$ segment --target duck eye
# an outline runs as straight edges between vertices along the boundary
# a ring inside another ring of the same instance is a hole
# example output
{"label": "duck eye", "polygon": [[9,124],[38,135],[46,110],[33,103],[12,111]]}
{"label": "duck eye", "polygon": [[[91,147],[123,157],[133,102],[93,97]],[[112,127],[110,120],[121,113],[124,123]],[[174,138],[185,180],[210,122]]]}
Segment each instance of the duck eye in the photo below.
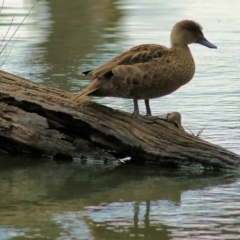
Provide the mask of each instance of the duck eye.
{"label": "duck eye", "polygon": [[185,29],[188,31],[195,32],[199,32],[200,30],[198,26],[189,25],[188,27],[187,25]]}
{"label": "duck eye", "polygon": [[183,28],[188,31],[198,33],[202,33],[202,27],[198,24],[194,22],[190,21],[188,22],[186,22],[188,23],[184,25]]}

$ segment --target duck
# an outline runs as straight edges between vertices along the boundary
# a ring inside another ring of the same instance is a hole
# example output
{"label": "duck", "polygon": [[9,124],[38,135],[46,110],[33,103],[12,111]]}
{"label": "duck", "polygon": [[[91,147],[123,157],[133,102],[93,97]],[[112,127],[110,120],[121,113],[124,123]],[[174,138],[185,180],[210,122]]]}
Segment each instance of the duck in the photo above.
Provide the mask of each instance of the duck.
{"label": "duck", "polygon": [[[99,67],[95,69],[83,72],[83,74],[92,76],[92,79],[83,91],[73,96],[70,100],[76,101],[87,96],[110,97],[114,97],[132,99],[134,107],[133,116],[145,122],[153,123],[159,116],[152,116],[149,100],[165,96],[172,93],[187,83],[193,78],[195,71],[195,64],[188,44],[196,43],[214,49],[218,48],[214,44],[207,40],[203,33],[201,25],[193,20],[183,20],[176,23],[173,27],[170,36],[170,41],[171,45],[169,48],[158,44],[143,44],[133,47],[103,64]],[[138,103],[139,100],[145,100],[146,115],[140,115]]]}

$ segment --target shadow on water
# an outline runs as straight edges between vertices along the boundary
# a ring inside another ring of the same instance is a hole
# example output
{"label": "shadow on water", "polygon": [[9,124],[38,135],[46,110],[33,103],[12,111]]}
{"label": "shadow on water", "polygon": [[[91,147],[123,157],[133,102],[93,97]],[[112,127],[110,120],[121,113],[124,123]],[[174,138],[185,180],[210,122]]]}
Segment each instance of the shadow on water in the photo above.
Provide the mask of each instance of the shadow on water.
{"label": "shadow on water", "polygon": [[[26,157],[26,161],[19,161],[18,156],[7,160],[2,157],[0,161],[0,190],[1,194],[0,205],[0,233],[4,232],[6,237],[10,231],[19,236],[37,236],[55,238],[62,235],[62,239],[74,238],[79,239],[121,239],[132,239],[132,237],[151,236],[150,239],[169,238],[169,229],[178,227],[175,222],[172,227],[174,216],[180,219],[184,217],[179,214],[179,210],[184,215],[191,217],[190,213],[183,207],[186,201],[191,205],[191,197],[196,194],[205,198],[204,191],[210,191],[215,188],[221,189],[224,185],[234,184],[238,176],[232,172],[227,173],[203,171],[183,171],[159,168],[148,166],[126,164],[120,165],[114,162],[110,163],[88,162],[58,162],[46,160],[38,161]],[[211,209],[212,202],[217,201],[211,194],[209,202],[201,204],[207,209]],[[16,230],[9,230],[10,225]]]}

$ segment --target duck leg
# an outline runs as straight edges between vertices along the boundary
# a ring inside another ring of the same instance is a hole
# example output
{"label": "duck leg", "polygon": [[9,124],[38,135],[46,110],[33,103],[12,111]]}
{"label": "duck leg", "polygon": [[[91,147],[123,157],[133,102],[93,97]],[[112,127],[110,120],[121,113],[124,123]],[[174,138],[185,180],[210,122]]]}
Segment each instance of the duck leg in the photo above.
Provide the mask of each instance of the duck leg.
{"label": "duck leg", "polygon": [[138,99],[136,98],[133,99],[134,107],[134,111],[132,115],[136,117],[139,115],[139,112]]}
{"label": "duck leg", "polygon": [[[176,112],[169,114],[165,114],[156,116],[152,116],[151,114],[151,110],[149,102],[149,99],[145,99],[146,113],[146,115],[144,116],[140,115],[139,112],[138,99],[136,98],[133,99],[134,105],[134,111],[132,115],[137,118],[141,120],[142,121],[149,123],[153,123],[155,120],[159,119],[168,120],[168,116],[172,116],[174,117],[170,117],[174,119],[174,122],[171,118],[169,121],[174,123],[174,125],[175,125],[179,128],[183,128],[181,126],[181,114],[179,119],[179,116],[178,118],[179,113],[174,113]],[[176,124],[175,123],[175,117],[177,123],[180,122],[180,126]]]}
{"label": "duck leg", "polygon": [[[158,117],[157,116],[155,117],[148,114],[150,113],[151,115],[151,112],[149,104],[149,100],[147,99],[148,102],[146,106],[147,111],[147,115],[145,116],[140,115],[139,112],[138,99],[136,98],[133,99],[134,107],[134,111],[132,115],[134,116],[142,121],[149,123],[153,123]],[[148,104],[148,108],[147,110],[147,106]],[[146,105],[146,100],[145,103]]]}
{"label": "duck leg", "polygon": [[146,114],[146,115],[151,116],[151,114],[152,116],[150,107],[149,103],[149,99],[145,99],[144,102],[145,100]]}

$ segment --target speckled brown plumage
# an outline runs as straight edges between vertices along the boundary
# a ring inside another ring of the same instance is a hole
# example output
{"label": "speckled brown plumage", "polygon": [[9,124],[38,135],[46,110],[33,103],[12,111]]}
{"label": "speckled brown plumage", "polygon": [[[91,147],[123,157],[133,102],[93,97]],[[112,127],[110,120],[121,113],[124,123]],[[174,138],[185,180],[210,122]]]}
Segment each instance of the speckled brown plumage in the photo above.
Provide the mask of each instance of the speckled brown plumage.
{"label": "speckled brown plumage", "polygon": [[[211,48],[217,48],[215,46],[206,40],[202,32],[202,27],[198,24],[189,20],[183,20],[174,26],[171,33],[171,47],[169,48],[155,44],[144,44],[136,46],[107,62],[98,68],[91,71],[84,72],[84,74],[93,76],[93,78],[83,92],[73,97],[73,100],[76,100],[87,95],[116,97],[125,98],[130,98],[134,100],[134,115],[139,116],[138,110],[137,99],[144,99],[146,100],[164,96],[173,92],[183,85],[189,82],[195,74],[195,66],[193,58],[189,48],[187,44],[194,43],[199,43]],[[150,107],[146,101],[145,102],[148,116],[151,112]]]}

